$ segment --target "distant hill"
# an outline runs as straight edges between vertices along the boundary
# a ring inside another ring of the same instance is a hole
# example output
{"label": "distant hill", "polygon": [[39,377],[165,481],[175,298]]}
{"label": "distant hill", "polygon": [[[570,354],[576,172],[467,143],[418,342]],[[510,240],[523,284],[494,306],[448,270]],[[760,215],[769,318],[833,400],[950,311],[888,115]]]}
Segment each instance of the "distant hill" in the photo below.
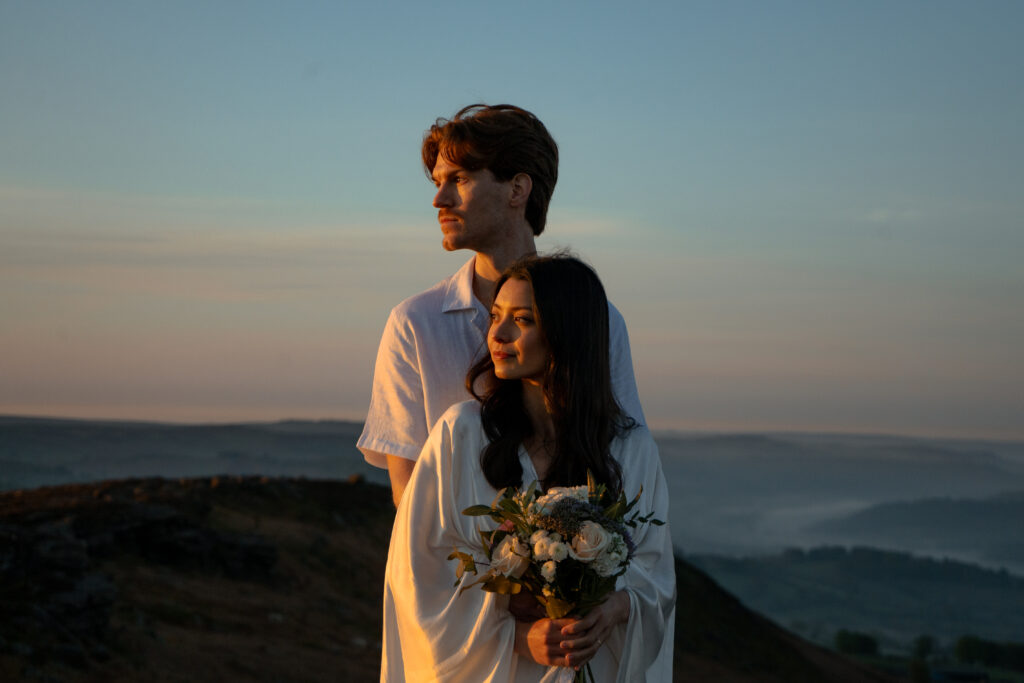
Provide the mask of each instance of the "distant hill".
{"label": "distant hill", "polygon": [[944,553],[970,557],[989,564],[1001,564],[1024,573],[1024,491],[977,499],[935,498],[916,501],[887,503],[872,506],[863,511],[818,523],[809,529],[814,533],[834,538],[841,538],[850,543],[893,548],[911,548],[923,553]]}
{"label": "distant hill", "polygon": [[[843,435],[783,434],[661,434],[656,435],[672,497],[670,518],[676,550],[690,553],[744,555],[779,552],[787,547],[850,543],[816,529],[814,524],[858,512],[876,504],[937,497],[978,498],[1024,488],[1024,443]],[[79,420],[0,416],[0,491],[132,477],[199,477],[226,474],[342,479],[357,473],[376,483],[388,483],[386,472],[368,465],[354,445],[363,425],[354,422],[293,420],[273,423],[209,424]],[[930,551],[940,556],[954,551],[938,547]]]}
{"label": "distant hill", "polygon": [[363,425],[351,422],[294,420],[270,423],[208,424],[174,424],[150,422],[74,420],[0,416],[0,490],[146,476],[191,477],[225,474],[236,475],[300,476],[337,479],[359,474],[384,484],[387,474],[366,464],[354,445]]}
{"label": "distant hill", "polygon": [[963,635],[971,634],[996,641],[1024,641],[1024,578],[951,560],[940,561],[901,553],[865,548],[828,547],[809,550],[790,550],[778,555],[741,558],[714,556],[687,556],[687,560],[710,574],[752,608],[808,638],[828,643],[840,627],[870,633],[890,648],[908,650],[915,637],[928,634],[948,645]]}
{"label": "distant hill", "polygon": [[[661,435],[657,439],[672,496],[671,520],[678,550],[695,554],[749,555],[779,552],[787,547],[849,543],[844,539],[831,536],[815,524],[850,514],[880,503],[942,497],[981,498],[1024,488],[1024,444],[1019,443],[867,436],[791,434]],[[932,549],[941,557],[943,548]],[[917,546],[898,546],[905,551]]]}
{"label": "distant hill", "polygon": [[[134,479],[0,493],[0,680],[119,681],[377,681],[379,674],[382,576],[393,514],[389,489],[367,483],[258,477],[219,477],[198,479]],[[720,683],[882,682],[888,679],[824,649],[809,644],[747,609],[702,572],[684,562],[677,561],[679,594],[675,657],[677,681]]]}

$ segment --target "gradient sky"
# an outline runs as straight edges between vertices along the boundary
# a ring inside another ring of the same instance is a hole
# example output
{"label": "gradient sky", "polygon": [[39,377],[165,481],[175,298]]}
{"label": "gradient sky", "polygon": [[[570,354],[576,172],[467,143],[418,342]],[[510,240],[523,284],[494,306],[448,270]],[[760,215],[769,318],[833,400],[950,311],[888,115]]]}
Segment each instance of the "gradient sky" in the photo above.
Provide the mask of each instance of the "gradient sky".
{"label": "gradient sky", "polygon": [[419,164],[419,143],[430,122],[474,101],[516,103],[541,116],[561,146],[560,177],[540,248],[570,246],[596,267],[629,326],[640,393],[650,424],[661,429],[808,430],[1024,438],[1024,87],[1024,2],[848,2],[555,2],[482,3],[36,2],[0,0],[0,413],[200,421],[365,417],[377,343],[390,306],[452,273],[470,254],[442,252],[430,185]]}

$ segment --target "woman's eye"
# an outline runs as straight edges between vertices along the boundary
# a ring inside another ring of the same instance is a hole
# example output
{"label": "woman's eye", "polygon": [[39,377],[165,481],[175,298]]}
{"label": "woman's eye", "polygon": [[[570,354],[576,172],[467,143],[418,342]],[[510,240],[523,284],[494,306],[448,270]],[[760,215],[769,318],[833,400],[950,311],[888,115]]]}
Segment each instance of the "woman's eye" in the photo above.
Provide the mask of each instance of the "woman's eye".
{"label": "woman's eye", "polygon": [[527,324],[532,323],[532,319],[526,316],[516,316],[515,319],[516,322],[523,323]]}

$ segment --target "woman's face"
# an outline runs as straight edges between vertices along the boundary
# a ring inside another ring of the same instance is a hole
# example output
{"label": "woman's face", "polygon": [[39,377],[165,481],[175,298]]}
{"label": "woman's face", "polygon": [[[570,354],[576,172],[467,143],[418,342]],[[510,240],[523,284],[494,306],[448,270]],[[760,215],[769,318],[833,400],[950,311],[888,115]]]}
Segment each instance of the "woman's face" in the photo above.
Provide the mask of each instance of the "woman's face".
{"label": "woman's face", "polygon": [[505,282],[497,293],[491,311],[491,324],[488,334],[488,346],[497,377],[508,380],[521,379],[539,383],[548,364],[549,350],[539,326],[533,299],[532,285],[523,280],[512,278]]}

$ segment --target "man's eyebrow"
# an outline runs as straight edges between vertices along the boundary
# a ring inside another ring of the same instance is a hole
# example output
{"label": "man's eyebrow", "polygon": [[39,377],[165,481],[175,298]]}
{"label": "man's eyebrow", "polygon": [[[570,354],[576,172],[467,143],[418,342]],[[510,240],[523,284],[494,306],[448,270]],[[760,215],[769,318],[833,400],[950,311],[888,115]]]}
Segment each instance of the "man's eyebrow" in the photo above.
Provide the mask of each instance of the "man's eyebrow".
{"label": "man's eyebrow", "polygon": [[439,174],[435,166],[435,170],[431,172],[431,178],[434,183],[438,183],[442,179],[450,178],[451,176],[466,172],[466,170],[458,166],[450,166],[447,170],[439,175]]}

